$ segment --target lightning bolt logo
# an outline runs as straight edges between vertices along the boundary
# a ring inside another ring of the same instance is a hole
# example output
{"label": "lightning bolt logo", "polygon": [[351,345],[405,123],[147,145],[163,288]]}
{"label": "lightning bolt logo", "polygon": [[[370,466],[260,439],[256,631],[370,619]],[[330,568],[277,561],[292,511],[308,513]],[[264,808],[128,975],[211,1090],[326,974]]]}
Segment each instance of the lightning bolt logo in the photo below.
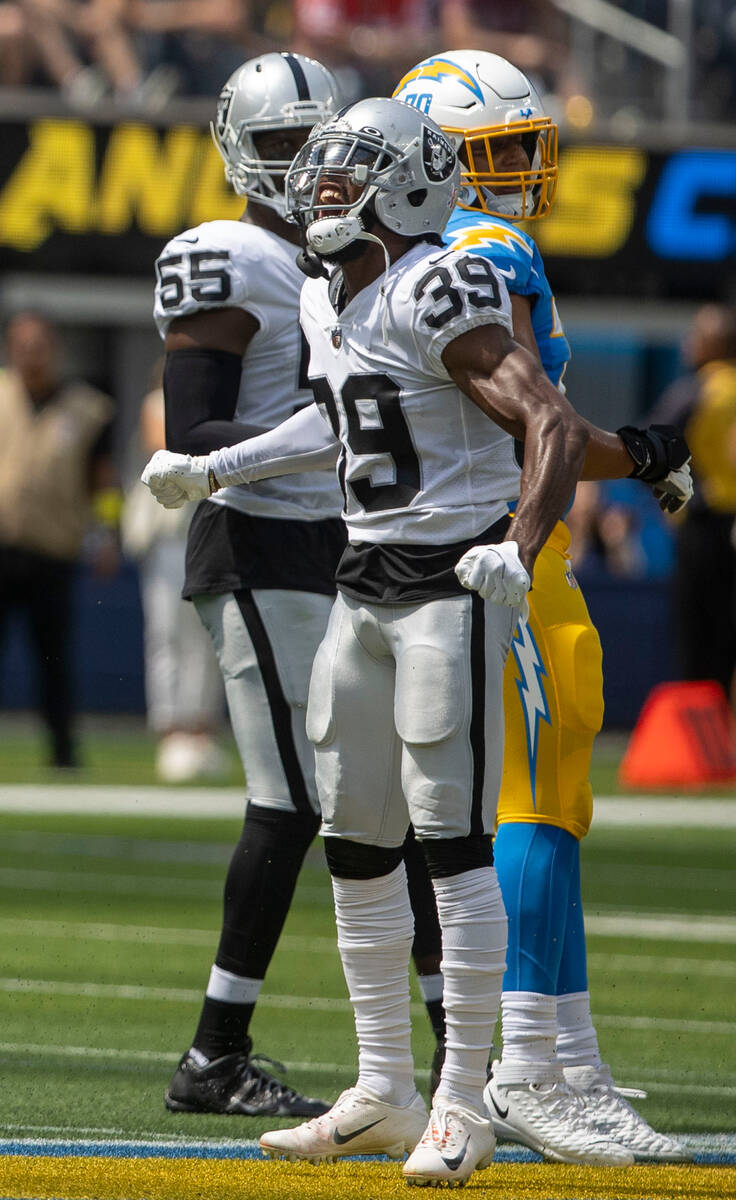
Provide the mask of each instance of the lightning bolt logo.
{"label": "lightning bolt logo", "polygon": [[512,648],[521,677],[515,680],[523,709],[526,727],[530,780],[533,803],[536,807],[536,768],[539,722],[543,720],[550,724],[549,707],[542,680],[547,675],[534,637],[526,620],[520,617],[512,642]]}
{"label": "lightning bolt logo", "polygon": [[520,236],[504,226],[490,222],[479,226],[469,225],[456,228],[445,233],[447,240],[452,240],[454,249],[499,245],[510,251],[522,249],[528,258],[533,258],[533,252]]}
{"label": "lightning bolt logo", "polygon": [[420,79],[440,81],[444,78],[453,78],[465,87],[482,103],[483,99],[483,92],[478,82],[466,71],[450,60],[445,58],[430,58],[421,63],[405,75],[396,88],[393,94],[393,98],[398,98],[400,92],[413,81]]}

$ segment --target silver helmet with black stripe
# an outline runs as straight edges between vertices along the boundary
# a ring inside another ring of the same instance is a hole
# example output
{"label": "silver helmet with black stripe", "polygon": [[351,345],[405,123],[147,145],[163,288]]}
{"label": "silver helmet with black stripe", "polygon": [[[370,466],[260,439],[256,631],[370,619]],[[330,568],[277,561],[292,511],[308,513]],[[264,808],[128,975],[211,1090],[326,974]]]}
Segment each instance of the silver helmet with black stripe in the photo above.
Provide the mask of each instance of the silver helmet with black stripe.
{"label": "silver helmet with black stripe", "polygon": [[260,157],[254,139],[255,134],[300,129],[309,130],[316,124],[327,120],[341,105],[338,83],[330,71],[317,61],[302,55],[276,51],[248,60],[229,77],[218,98],[215,119],[210,126],[214,142],[224,162],[226,177],[236,192],[273,208],[281,216],[285,216],[284,179],[291,159]]}

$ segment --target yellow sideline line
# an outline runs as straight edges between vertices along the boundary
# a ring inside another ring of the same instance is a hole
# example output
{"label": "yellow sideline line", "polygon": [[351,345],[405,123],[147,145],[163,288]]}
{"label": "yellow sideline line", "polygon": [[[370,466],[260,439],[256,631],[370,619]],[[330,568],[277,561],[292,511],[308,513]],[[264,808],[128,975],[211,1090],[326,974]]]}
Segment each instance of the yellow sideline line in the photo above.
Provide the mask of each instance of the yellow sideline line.
{"label": "yellow sideline line", "polygon": [[[399,1164],[353,1162],[318,1166],[280,1162],[156,1158],[115,1160],[101,1157],[38,1157],[10,1156],[0,1160],[0,1195],[18,1200],[203,1200],[296,1200],[392,1200],[406,1194]],[[736,1200],[736,1167],[640,1166],[624,1169],[583,1167],[546,1164],[500,1164],[473,1176],[465,1191],[495,1200],[617,1200]]]}

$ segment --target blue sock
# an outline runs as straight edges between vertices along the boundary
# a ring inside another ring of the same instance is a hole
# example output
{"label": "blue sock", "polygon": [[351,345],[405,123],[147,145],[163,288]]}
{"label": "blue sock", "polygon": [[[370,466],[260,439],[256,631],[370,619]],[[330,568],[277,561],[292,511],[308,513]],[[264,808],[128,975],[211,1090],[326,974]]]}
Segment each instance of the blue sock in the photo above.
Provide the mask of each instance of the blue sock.
{"label": "blue sock", "polygon": [[581,891],[579,845],[578,852],[575,856],[570,883],[568,898],[568,913],[561,959],[559,967],[557,995],[587,992],[588,988],[586,945]]}
{"label": "blue sock", "polygon": [[582,931],[582,909],[580,904],[579,843],[573,835],[555,826],[526,823],[504,823],[499,827],[494,844],[494,860],[508,918],[508,939],[507,966],[503,983],[504,992],[530,992],[551,995],[558,995],[560,969],[570,913],[571,890],[575,885],[580,927]]}

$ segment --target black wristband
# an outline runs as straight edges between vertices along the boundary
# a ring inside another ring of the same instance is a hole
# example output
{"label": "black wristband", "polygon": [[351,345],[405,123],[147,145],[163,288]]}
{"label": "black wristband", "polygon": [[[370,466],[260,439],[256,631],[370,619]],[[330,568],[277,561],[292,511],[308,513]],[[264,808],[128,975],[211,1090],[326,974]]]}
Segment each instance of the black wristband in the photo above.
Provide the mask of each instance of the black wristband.
{"label": "black wristband", "polygon": [[623,442],[634,464],[629,476],[651,484],[663,479],[669,472],[682,466],[689,459],[689,449],[684,438],[675,427],[666,425],[653,425],[646,429],[638,429],[632,426],[621,427],[616,432]]}

